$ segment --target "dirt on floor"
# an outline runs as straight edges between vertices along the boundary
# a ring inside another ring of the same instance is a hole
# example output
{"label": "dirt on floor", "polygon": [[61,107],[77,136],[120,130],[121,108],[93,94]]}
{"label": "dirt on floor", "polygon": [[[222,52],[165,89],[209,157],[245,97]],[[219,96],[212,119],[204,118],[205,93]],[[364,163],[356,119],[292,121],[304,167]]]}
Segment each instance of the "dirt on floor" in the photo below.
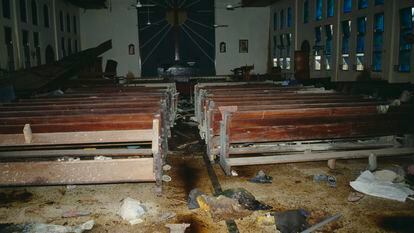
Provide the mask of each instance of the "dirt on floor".
{"label": "dirt on floor", "polygon": [[[167,162],[173,167],[165,173],[172,177],[172,181],[164,184],[162,195],[158,196],[154,193],[155,184],[151,183],[66,186],[0,188],[0,224],[45,223],[64,225],[76,225],[92,219],[97,223],[90,232],[168,232],[165,223],[191,223],[186,232],[228,232],[224,222],[214,222],[209,214],[200,209],[192,210],[187,209],[187,194],[195,187],[208,194],[213,194],[213,189],[202,156],[206,152],[203,143],[198,137],[196,127],[180,123],[175,128],[170,143],[170,151]],[[349,182],[355,179],[367,166],[367,160],[342,160],[337,162],[337,169],[329,170],[325,162],[319,162],[241,167],[235,169],[238,174],[237,178],[225,176],[220,167],[215,163],[214,168],[223,189],[234,188],[244,188],[253,194],[260,201],[271,206],[277,211],[302,208],[310,212],[309,223],[314,224],[329,216],[339,213],[343,214],[339,220],[328,225],[318,232],[400,232],[405,233],[414,232],[414,201],[409,200],[404,203],[368,196],[355,203],[348,202],[347,198],[351,190]],[[141,201],[149,209],[149,213],[141,224],[131,225],[117,215],[120,203],[126,196]],[[258,224],[257,218],[266,212],[254,212],[251,216],[235,220],[240,232],[276,232],[276,227]],[[337,178],[337,187],[333,188],[323,183],[314,183],[313,175],[321,173],[333,175]],[[252,183],[247,180],[253,176],[260,170],[273,177],[273,183],[269,184]],[[403,165],[413,163],[413,158],[395,160],[379,159],[380,167],[396,164]],[[65,212],[74,210],[90,212],[90,215],[70,218],[61,217]],[[175,217],[168,219],[161,218],[167,213],[174,213]],[[1,232],[6,225],[0,225]],[[188,145],[183,145],[189,142],[195,142]]]}

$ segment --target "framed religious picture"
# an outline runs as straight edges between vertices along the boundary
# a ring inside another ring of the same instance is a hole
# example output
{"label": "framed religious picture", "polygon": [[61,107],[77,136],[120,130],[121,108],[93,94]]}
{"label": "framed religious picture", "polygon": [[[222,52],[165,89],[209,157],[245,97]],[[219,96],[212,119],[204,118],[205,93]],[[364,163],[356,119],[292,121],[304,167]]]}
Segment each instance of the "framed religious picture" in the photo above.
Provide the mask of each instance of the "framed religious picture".
{"label": "framed religious picture", "polygon": [[225,42],[221,42],[220,45],[220,53],[226,53],[226,43]]}
{"label": "framed religious picture", "polygon": [[248,53],[248,40],[239,40],[239,53]]}

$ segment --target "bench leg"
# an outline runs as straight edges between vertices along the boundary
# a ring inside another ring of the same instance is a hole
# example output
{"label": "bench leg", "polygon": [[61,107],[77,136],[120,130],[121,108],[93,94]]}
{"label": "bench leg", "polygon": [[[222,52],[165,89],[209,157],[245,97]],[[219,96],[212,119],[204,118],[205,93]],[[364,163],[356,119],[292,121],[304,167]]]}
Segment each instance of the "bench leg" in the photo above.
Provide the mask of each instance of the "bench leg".
{"label": "bench leg", "polygon": [[333,170],[336,168],[336,159],[329,159],[327,163],[328,167]]}

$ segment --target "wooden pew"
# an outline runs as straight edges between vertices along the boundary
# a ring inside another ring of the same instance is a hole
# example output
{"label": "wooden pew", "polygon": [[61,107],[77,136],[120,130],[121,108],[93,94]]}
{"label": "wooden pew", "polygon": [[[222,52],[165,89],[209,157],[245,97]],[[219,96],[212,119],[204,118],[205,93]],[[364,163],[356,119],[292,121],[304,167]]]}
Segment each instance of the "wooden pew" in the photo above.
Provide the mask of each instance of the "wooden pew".
{"label": "wooden pew", "polygon": [[[55,96],[51,97],[41,96],[37,98],[19,100],[13,103],[0,103],[0,172],[3,174],[0,179],[0,185],[43,185],[66,184],[105,183],[130,182],[156,182],[156,190],[161,192],[162,176],[162,168],[168,149],[168,138],[175,119],[178,95],[173,84],[130,87],[113,87],[107,86],[98,88],[74,89],[61,96]],[[124,145],[137,145],[141,146],[137,149],[125,149]],[[62,160],[61,157],[69,157],[69,160]],[[110,157],[101,160],[99,156]],[[91,147],[95,149],[85,149]]]}

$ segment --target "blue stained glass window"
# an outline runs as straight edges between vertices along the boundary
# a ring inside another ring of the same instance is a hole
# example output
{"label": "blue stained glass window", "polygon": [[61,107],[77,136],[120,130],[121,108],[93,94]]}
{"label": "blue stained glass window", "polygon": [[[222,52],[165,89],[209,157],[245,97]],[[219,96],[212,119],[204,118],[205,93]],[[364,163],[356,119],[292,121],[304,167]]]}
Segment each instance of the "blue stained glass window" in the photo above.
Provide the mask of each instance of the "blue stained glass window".
{"label": "blue stained glass window", "polygon": [[284,28],[285,20],[284,10],[281,10],[280,15],[280,29],[283,29]]}
{"label": "blue stained glass window", "polygon": [[383,32],[384,30],[384,14],[382,13],[378,14],[377,13],[374,17],[374,32],[379,31]]}
{"label": "blue stained glass window", "polygon": [[326,38],[326,43],[325,54],[330,54],[332,53],[332,49],[333,33],[333,29],[332,25],[327,25],[325,26]]}
{"label": "blue stained glass window", "polygon": [[309,19],[309,2],[310,1],[306,0],[304,2],[304,9],[303,13],[304,23],[308,23]]}
{"label": "blue stained glass window", "polygon": [[382,70],[382,53],[380,53],[374,52],[373,57],[373,63],[372,67],[373,71],[377,71],[378,72]]}
{"label": "blue stained glass window", "polygon": [[316,4],[315,15],[316,20],[321,20],[323,17],[323,4],[322,0],[316,0]]}
{"label": "blue stained glass window", "polygon": [[384,0],[375,0],[375,5],[383,5],[384,4]]}
{"label": "blue stained glass window", "polygon": [[333,17],[334,15],[334,0],[327,0],[327,17]]}
{"label": "blue stained glass window", "polygon": [[403,38],[407,35],[412,33],[413,29],[413,10],[414,8],[405,8],[400,11],[400,37],[399,58],[399,71],[402,72],[410,72],[411,70],[411,53],[412,45]]}
{"label": "blue stained glass window", "polygon": [[321,42],[322,38],[322,27],[316,27],[315,30],[315,45],[317,45]]}
{"label": "blue stained glass window", "polygon": [[346,13],[350,13],[352,10],[352,0],[344,0],[343,7],[343,12]]}
{"label": "blue stained glass window", "polygon": [[287,11],[287,27],[291,27],[292,21],[292,10],[290,6]]}
{"label": "blue stained glass window", "polygon": [[367,18],[365,17],[361,17],[357,19],[357,48],[356,46],[357,57],[363,57],[365,52],[365,42],[366,26],[366,22]]}
{"label": "blue stained glass window", "polygon": [[368,7],[368,0],[359,0],[358,4],[358,8],[361,9],[369,8]]}

